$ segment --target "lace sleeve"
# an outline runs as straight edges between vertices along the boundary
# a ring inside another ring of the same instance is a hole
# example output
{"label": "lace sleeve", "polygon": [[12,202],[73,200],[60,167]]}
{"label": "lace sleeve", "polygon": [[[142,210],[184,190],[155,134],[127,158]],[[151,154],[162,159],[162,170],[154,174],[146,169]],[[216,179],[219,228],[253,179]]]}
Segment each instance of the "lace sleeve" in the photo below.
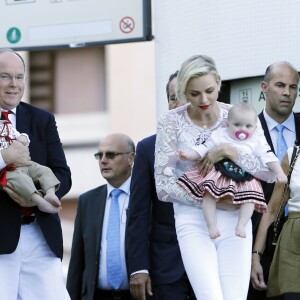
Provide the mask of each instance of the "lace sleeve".
{"label": "lace sleeve", "polygon": [[176,182],[177,179],[180,175],[180,169],[178,166],[179,163],[177,154],[178,148],[178,143],[177,139],[180,134],[181,130],[176,124],[176,117],[168,114],[161,117],[158,123],[155,152],[155,180],[158,197],[161,201],[168,202],[176,202],[188,204],[194,206],[201,206],[201,203],[191,198],[184,189],[179,186]]}

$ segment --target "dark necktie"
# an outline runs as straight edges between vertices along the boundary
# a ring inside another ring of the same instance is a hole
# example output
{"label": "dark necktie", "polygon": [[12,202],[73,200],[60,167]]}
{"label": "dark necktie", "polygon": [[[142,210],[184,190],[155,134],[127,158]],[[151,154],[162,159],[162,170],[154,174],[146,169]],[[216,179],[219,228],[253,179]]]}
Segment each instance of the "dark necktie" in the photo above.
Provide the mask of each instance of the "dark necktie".
{"label": "dark necktie", "polygon": [[107,269],[107,280],[109,285],[114,289],[119,289],[122,283],[123,279],[121,260],[120,251],[120,218],[118,198],[123,191],[119,189],[114,189],[111,193],[112,198],[111,203],[108,222],[107,231],[107,249],[106,253]]}

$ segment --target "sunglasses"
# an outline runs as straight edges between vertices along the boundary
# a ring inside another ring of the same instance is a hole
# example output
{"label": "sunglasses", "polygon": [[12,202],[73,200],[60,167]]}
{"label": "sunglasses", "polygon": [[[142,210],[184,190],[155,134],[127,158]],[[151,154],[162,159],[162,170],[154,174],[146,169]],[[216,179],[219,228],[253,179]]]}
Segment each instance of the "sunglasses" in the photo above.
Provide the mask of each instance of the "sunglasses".
{"label": "sunglasses", "polygon": [[106,152],[102,153],[104,152],[99,152],[94,154],[95,159],[100,160],[102,159],[105,154],[105,156],[108,160],[109,159],[113,160],[116,156],[126,154],[132,153],[130,152],[125,152],[121,153],[117,152]]}

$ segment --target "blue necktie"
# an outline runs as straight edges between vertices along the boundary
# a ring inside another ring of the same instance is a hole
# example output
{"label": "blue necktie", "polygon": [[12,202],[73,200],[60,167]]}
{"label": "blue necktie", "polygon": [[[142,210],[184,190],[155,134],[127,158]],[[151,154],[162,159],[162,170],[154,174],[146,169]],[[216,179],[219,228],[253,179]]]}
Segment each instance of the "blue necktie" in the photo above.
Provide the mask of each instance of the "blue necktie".
{"label": "blue necktie", "polygon": [[[285,139],[283,135],[283,131],[285,127],[284,125],[280,124],[279,124],[274,128],[276,128],[277,134],[277,156],[280,161],[281,162],[287,150],[287,145]],[[285,212],[285,216],[289,215],[288,214],[288,206],[286,205],[284,210]]]}
{"label": "blue necktie", "polygon": [[287,145],[285,139],[283,135],[283,131],[285,126],[281,124],[279,124],[274,128],[276,128],[277,134],[277,156],[280,161],[281,162],[287,150]]}
{"label": "blue necktie", "polygon": [[107,279],[108,283],[113,289],[117,289],[121,286],[123,279],[120,252],[120,219],[118,199],[119,195],[123,192],[119,189],[114,189],[111,193],[112,198],[111,203],[108,222],[107,233],[107,250],[106,254],[107,268]]}

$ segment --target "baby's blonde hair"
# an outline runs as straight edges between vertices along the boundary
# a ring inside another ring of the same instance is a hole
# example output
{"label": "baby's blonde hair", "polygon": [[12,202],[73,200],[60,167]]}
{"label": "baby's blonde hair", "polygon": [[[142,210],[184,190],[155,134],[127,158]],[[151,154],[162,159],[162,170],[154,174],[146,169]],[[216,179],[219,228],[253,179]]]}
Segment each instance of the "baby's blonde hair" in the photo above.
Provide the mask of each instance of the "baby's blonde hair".
{"label": "baby's blonde hair", "polygon": [[232,119],[233,118],[238,114],[245,114],[251,112],[255,115],[255,116],[257,120],[257,114],[256,110],[253,105],[250,104],[245,102],[241,102],[234,105],[229,109],[228,114],[228,120]]}

